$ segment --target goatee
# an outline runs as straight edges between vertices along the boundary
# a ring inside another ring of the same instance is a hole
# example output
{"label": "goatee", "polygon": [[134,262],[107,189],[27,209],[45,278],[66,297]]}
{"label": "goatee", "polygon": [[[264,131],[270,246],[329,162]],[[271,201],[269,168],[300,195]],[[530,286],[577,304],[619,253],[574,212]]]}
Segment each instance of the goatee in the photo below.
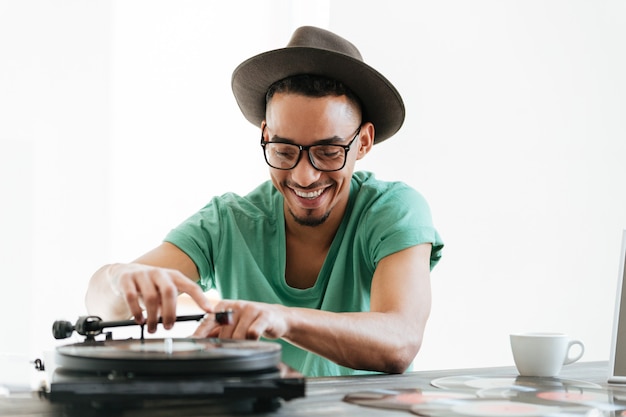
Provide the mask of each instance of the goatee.
{"label": "goatee", "polygon": [[326,212],[323,216],[319,217],[299,217],[294,214],[293,211],[289,210],[292,217],[298,224],[303,226],[314,227],[322,225],[328,218],[331,212]]}

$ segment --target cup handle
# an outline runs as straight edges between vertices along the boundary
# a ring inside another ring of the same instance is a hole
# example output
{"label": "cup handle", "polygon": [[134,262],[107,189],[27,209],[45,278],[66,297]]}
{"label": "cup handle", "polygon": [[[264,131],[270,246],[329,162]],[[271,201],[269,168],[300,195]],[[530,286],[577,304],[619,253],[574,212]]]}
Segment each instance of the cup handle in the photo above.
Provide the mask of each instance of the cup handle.
{"label": "cup handle", "polygon": [[[568,342],[567,355],[563,363],[565,365],[570,364],[577,361],[578,360],[583,356],[584,352],[584,344],[579,340],[572,340]],[[570,357],[571,348],[576,345],[577,345],[579,346],[580,350],[577,355],[571,356]]]}

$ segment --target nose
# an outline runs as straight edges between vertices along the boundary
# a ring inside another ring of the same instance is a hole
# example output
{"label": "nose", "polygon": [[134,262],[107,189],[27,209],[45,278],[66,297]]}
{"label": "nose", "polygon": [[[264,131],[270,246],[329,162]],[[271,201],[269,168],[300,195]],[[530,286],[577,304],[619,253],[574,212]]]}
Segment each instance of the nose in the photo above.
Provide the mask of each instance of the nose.
{"label": "nose", "polygon": [[291,171],[291,176],[293,181],[297,184],[302,187],[306,187],[312,184],[317,181],[320,177],[321,171],[317,170],[312,164],[309,157],[308,150],[303,150],[303,153],[297,165]]}

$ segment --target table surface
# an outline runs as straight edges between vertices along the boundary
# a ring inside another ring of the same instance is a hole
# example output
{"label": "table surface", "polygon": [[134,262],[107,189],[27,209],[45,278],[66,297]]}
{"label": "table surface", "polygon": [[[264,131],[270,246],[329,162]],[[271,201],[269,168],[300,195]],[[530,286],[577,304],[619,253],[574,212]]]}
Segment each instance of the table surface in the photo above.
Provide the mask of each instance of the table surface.
{"label": "table surface", "polygon": [[[232,404],[208,404],[186,405],[184,403],[168,404],[121,412],[114,415],[123,417],[152,417],[220,415],[225,416],[257,415],[262,416],[330,416],[334,417],[353,416],[393,416],[397,417],[414,415],[407,411],[384,409],[360,406],[343,401],[346,395],[371,390],[416,389],[436,390],[430,382],[439,378],[453,376],[502,377],[516,378],[518,374],[514,367],[497,367],[493,368],[480,368],[414,372],[397,375],[381,375],[342,377],[310,378],[306,382],[306,393],[305,397],[283,402],[277,410],[269,413],[255,413],[246,406],[238,407]],[[15,393],[5,397],[0,397],[0,416],[24,416],[35,417],[39,416],[56,417],[71,415],[62,405],[54,404],[34,393]],[[597,384],[604,388],[614,388],[607,384],[608,362],[581,362],[565,366],[559,376],[559,380],[574,380]],[[623,390],[626,396],[626,387],[617,386],[617,390]],[[94,412],[94,415],[113,415],[109,412],[103,414]],[[80,417],[86,417],[83,412]]]}

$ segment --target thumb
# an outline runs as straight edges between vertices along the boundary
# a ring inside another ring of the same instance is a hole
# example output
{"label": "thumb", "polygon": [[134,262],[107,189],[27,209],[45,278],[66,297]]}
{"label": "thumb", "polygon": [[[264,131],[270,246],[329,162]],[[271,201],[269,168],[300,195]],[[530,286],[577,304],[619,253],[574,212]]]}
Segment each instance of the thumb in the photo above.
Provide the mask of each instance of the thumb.
{"label": "thumb", "polygon": [[217,330],[219,330],[219,324],[215,320],[213,314],[208,314],[200,321],[198,326],[192,335],[192,337],[199,338],[204,338],[208,337]]}

